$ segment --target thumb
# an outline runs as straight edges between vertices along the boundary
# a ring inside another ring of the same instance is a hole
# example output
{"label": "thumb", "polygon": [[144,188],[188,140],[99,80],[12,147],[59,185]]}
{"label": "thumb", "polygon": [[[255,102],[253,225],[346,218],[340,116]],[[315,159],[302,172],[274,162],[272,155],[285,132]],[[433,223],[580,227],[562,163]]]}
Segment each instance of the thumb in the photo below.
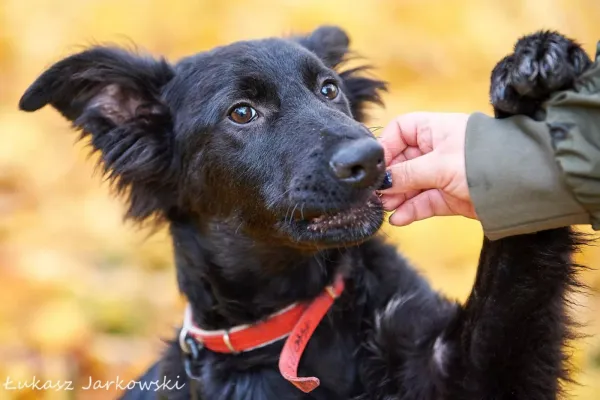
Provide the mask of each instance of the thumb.
{"label": "thumb", "polygon": [[439,157],[436,152],[431,152],[407,161],[396,163],[388,168],[392,179],[392,187],[381,192],[385,194],[389,194],[404,193],[409,191],[418,190],[436,189],[441,177],[443,170],[440,166]]}

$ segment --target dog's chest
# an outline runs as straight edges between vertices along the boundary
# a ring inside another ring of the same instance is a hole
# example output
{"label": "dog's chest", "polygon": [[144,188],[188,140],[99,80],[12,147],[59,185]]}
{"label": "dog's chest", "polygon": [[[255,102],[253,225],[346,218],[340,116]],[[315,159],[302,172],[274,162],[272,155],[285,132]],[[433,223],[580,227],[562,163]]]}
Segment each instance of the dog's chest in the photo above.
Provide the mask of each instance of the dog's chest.
{"label": "dog's chest", "polygon": [[334,325],[325,323],[321,325],[306,350],[299,368],[299,376],[317,376],[320,381],[320,387],[326,395],[322,398],[333,399],[349,399],[354,390],[357,379],[357,363],[356,354],[359,342],[353,332],[341,328],[339,324]]}

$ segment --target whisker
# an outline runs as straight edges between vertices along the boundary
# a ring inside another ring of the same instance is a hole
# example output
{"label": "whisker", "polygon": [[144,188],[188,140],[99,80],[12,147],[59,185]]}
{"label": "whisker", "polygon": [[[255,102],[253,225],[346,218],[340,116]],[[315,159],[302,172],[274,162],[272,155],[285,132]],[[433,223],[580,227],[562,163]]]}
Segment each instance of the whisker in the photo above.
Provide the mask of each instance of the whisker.
{"label": "whisker", "polygon": [[243,222],[242,220],[236,229],[235,234],[237,235],[239,230],[243,224]]}
{"label": "whisker", "polygon": [[268,203],[269,208],[270,207],[274,206],[274,205],[288,194],[292,189],[291,187],[290,187],[277,196],[277,197]]}
{"label": "whisker", "polygon": [[377,127],[368,127],[368,129],[372,132],[370,133],[376,134],[376,132],[384,128],[380,126]]}
{"label": "whisker", "polygon": [[317,264],[320,268],[322,273],[324,273],[326,270],[325,266],[322,264],[321,263],[319,259],[319,255],[318,252],[316,257],[315,258],[315,262],[316,260]]}
{"label": "whisker", "polygon": [[288,206],[285,213],[284,218],[284,220],[287,224],[287,216],[291,205],[288,205]]}
{"label": "whisker", "polygon": [[298,203],[295,203],[295,205],[292,211],[290,216],[290,220],[289,223],[292,223],[293,219],[294,213],[298,205]]}

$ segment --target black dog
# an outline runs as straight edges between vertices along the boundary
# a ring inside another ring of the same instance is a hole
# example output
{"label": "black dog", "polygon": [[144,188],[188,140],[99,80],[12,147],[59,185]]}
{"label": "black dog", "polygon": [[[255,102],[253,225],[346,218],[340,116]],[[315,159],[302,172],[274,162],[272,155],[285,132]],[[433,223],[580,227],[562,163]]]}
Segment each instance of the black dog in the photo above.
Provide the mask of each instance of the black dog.
{"label": "black dog", "polygon": [[[465,306],[439,296],[391,247],[375,236],[385,216],[374,192],[381,184],[385,171],[382,148],[362,122],[366,103],[378,103],[385,83],[365,76],[362,69],[334,72],[347,56],[349,40],[344,32],[336,27],[322,27],[308,36],[235,43],[183,59],[176,64],[108,47],[95,47],[62,60],[43,73],[24,94],[19,108],[31,112],[50,103],[87,136],[118,191],[128,197],[128,217],[138,222],[153,219],[168,223],[173,240],[179,287],[189,301],[195,324],[209,331],[259,322],[294,303],[305,304],[320,296],[340,273],[346,288],[318,326],[300,360],[299,376],[318,376],[321,385],[307,394],[284,379],[277,369],[284,338],[246,352],[228,354],[203,348],[192,340],[174,341],[164,356],[141,380],[178,382],[177,388],[161,392],[165,398],[238,399],[556,399],[567,376],[564,346],[571,337],[565,297],[576,284],[576,267],[570,258],[579,241],[568,228],[484,242],[474,289]],[[491,97],[498,117],[522,113],[534,116],[549,93],[571,86],[578,75],[592,63],[580,46],[556,33],[541,32],[519,40],[514,53],[497,65],[492,77]],[[137,387],[126,398],[154,398],[158,393]]]}

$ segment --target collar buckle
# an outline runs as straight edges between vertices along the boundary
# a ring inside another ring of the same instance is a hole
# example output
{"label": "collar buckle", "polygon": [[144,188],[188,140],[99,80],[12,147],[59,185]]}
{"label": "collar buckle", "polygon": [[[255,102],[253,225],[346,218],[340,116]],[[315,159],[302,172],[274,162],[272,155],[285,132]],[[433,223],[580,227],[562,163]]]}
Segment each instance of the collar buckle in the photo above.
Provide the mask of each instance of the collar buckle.
{"label": "collar buckle", "polygon": [[201,380],[200,371],[200,365],[199,360],[200,356],[200,352],[204,347],[203,343],[189,334],[190,330],[193,325],[192,314],[190,305],[186,305],[182,327],[179,333],[179,345],[184,354],[184,367],[188,377],[193,380]]}
{"label": "collar buckle", "polygon": [[190,379],[195,380],[200,380],[201,378],[200,364],[199,361],[200,356],[200,352],[203,348],[202,344],[198,343],[194,338],[188,335],[184,341],[187,351],[185,349],[184,362],[184,367],[187,375]]}
{"label": "collar buckle", "polygon": [[[193,320],[191,307],[188,303],[185,310],[183,322],[181,330],[180,330],[178,339],[180,347],[184,353],[189,354],[193,351],[189,344],[189,339],[191,339],[197,346],[198,342],[189,333],[193,326]],[[203,347],[201,340],[200,342],[201,347]]]}

